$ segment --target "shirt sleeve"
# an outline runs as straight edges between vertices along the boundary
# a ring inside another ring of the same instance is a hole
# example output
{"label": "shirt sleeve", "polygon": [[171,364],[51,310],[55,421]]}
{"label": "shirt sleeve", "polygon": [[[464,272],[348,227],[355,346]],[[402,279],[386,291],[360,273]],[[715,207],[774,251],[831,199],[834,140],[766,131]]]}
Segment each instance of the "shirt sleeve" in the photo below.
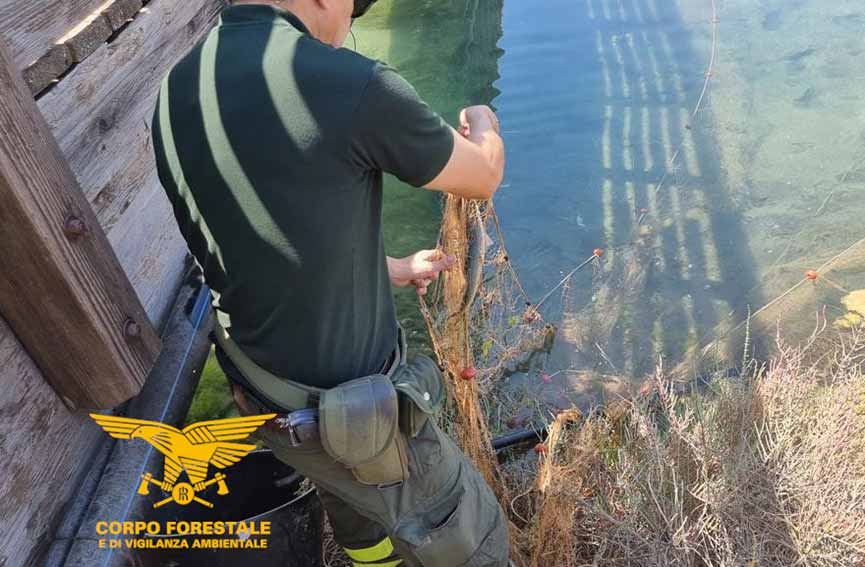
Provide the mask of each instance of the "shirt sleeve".
{"label": "shirt sleeve", "polygon": [[446,166],[452,154],[454,145],[452,130],[443,119],[421,100],[414,88],[393,69],[379,62],[375,68],[356,110],[352,140],[354,154],[363,166],[393,174],[401,180],[416,187],[424,186],[435,178]]}

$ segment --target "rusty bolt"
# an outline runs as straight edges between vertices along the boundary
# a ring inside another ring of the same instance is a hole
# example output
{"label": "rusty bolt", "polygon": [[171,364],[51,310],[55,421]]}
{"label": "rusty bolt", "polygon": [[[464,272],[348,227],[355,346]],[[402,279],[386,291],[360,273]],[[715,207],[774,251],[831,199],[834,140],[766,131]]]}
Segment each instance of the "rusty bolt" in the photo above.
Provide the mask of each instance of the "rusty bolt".
{"label": "rusty bolt", "polygon": [[87,227],[85,223],[81,218],[74,216],[68,216],[64,223],[64,232],[69,240],[75,240],[84,235],[87,231]]}
{"label": "rusty bolt", "polygon": [[134,319],[128,318],[124,324],[124,333],[127,337],[132,338],[138,338],[141,334],[141,327]]}

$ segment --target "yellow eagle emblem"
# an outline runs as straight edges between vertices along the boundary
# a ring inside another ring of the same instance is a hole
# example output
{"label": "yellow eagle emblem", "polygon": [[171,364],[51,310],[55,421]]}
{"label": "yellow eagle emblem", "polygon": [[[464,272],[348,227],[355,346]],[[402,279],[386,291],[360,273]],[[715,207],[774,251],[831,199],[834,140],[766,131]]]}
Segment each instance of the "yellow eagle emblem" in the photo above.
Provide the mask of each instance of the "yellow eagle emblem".
{"label": "yellow eagle emblem", "polygon": [[[224,469],[238,462],[251,451],[255,449],[257,445],[235,442],[245,439],[259,427],[277,415],[269,414],[198,422],[180,429],[159,422],[92,413],[91,417],[112,437],[120,439],[143,439],[164,455],[164,468],[162,481],[154,479],[150,473],[144,473],[137,493],[147,495],[150,484],[156,485],[171,496],[155,503],[153,507],[159,507],[172,500],[179,504],[186,505],[193,501],[212,508],[213,504],[196,495],[213,484],[218,484],[218,494],[224,495],[229,493],[224,474],[220,472],[211,478],[207,478],[209,465]],[[189,482],[177,482],[182,471],[186,472]]]}

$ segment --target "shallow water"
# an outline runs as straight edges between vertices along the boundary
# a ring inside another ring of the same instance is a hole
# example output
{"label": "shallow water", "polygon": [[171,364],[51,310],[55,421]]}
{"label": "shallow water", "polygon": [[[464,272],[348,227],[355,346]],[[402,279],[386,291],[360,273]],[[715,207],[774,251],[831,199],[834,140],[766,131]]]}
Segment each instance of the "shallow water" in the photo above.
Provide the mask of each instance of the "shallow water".
{"label": "shallow water", "polygon": [[[543,315],[560,328],[553,347],[521,375],[530,379],[543,372],[556,375],[554,389],[595,395],[613,393],[627,385],[607,375],[638,382],[660,362],[672,368],[698,347],[720,338],[725,359],[715,362],[735,366],[742,360],[744,339],[736,326],[754,312],[751,342],[757,354],[770,353],[778,317],[791,341],[807,336],[824,305],[829,324],[844,314],[843,296],[865,286],[865,253],[857,247],[821,272],[817,282],[803,281],[804,275],[865,237],[865,99],[865,5],[855,0],[559,0],[445,0],[418,2],[381,1],[356,27],[358,50],[396,65],[429,103],[455,124],[457,109],[468,104],[492,104],[499,113],[509,156],[505,181],[495,200],[512,262],[530,296],[539,299],[597,247],[606,250],[601,261],[578,272]],[[384,224],[389,254],[396,255],[435,245],[439,221],[437,196],[388,181]],[[411,290],[398,294],[399,317],[420,344],[423,330]]]}

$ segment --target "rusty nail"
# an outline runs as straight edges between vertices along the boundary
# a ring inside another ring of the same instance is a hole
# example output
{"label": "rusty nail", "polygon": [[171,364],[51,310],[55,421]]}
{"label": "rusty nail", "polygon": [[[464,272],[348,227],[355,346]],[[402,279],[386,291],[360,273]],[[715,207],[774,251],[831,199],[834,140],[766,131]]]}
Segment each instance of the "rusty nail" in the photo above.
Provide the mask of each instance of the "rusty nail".
{"label": "rusty nail", "polygon": [[124,332],[127,337],[134,338],[139,337],[141,333],[141,329],[138,323],[129,317],[124,324]]}
{"label": "rusty nail", "polygon": [[64,227],[64,232],[69,240],[74,240],[84,235],[87,231],[87,226],[83,220],[74,216],[70,216],[65,220]]}

